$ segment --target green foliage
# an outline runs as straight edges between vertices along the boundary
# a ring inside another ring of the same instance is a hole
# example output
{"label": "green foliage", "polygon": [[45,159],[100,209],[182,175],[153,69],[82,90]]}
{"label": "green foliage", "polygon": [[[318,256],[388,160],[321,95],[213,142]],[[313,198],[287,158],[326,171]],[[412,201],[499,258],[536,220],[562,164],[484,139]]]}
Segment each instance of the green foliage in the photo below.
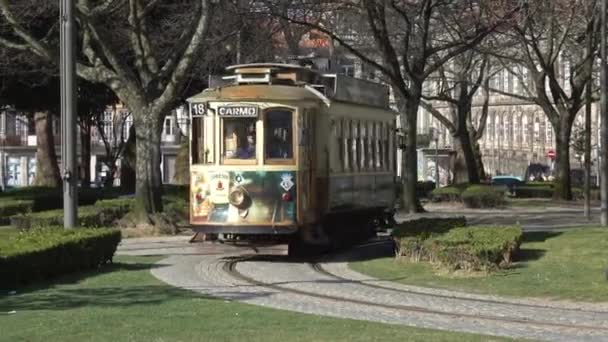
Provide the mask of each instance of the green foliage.
{"label": "green foliage", "polygon": [[489,270],[509,265],[520,244],[522,232],[520,227],[466,227],[466,221],[464,217],[455,218],[424,218],[401,223],[393,232],[393,236],[396,242],[397,249],[396,254],[397,258],[407,258],[414,262],[429,261],[449,270],[463,269],[467,271],[484,270]]}
{"label": "green foliage", "polygon": [[[26,200],[32,202],[31,211],[36,212],[48,210],[59,209],[63,208],[63,194],[61,189],[50,187],[33,186],[31,187],[26,187],[13,189],[1,194],[0,199]],[[122,189],[117,187],[108,187],[104,188],[80,188],[78,195],[78,203],[82,206],[91,205],[102,199],[110,199],[118,197],[122,194]]]}
{"label": "green foliage", "polygon": [[[82,227],[99,227],[112,225],[130,211],[134,204],[134,199],[114,199],[110,200],[103,200],[99,201],[94,205],[78,207],[78,225]],[[41,228],[44,227],[62,225],[64,214],[62,209],[56,209],[11,217],[11,225],[19,229]]]}
{"label": "green foliage", "polygon": [[474,185],[469,187],[462,193],[461,198],[466,207],[471,208],[494,208],[504,206],[506,202],[505,199],[505,190],[501,187],[496,187],[484,185]]}
{"label": "green foliage", "polygon": [[11,288],[25,283],[48,278],[77,271],[96,268],[101,265],[112,261],[113,256],[121,239],[120,231],[108,229],[82,229],[66,230],[59,228],[51,228],[47,227],[13,235],[8,239],[0,241],[0,286],[4,288]]}
{"label": "green foliage", "polygon": [[460,202],[462,192],[470,185],[467,183],[460,183],[462,184],[457,184],[439,188],[436,189],[431,192],[431,199],[436,202]]}
{"label": "green foliage", "polygon": [[426,241],[423,246],[428,252],[430,261],[450,270],[462,270],[469,271],[490,270],[500,267],[505,267],[511,264],[513,256],[517,251],[521,243],[522,233],[521,228],[516,226],[498,227],[475,226],[464,228],[455,228],[445,234]]}
{"label": "green foliage", "polygon": [[392,235],[395,240],[395,244],[397,249],[396,254],[399,257],[407,256],[413,260],[418,261],[428,259],[428,255],[423,247],[424,241],[430,238],[444,234],[453,228],[466,226],[466,218],[464,217],[444,218],[422,218],[400,223],[393,231]]}
{"label": "green foliage", "polygon": [[419,198],[429,198],[431,194],[436,187],[434,181],[418,181],[416,187],[416,191],[418,199]]}
{"label": "green foliage", "polygon": [[392,234],[395,238],[410,237],[419,237],[425,239],[438,234],[443,234],[453,228],[466,226],[466,219],[463,215],[459,217],[445,218],[421,218],[403,222],[397,225]]}
{"label": "green foliage", "polygon": [[31,212],[33,205],[33,201],[29,200],[17,200],[10,198],[4,198],[0,197],[0,225],[6,225],[10,223],[10,217],[14,215],[21,214],[25,214]]}
{"label": "green foliage", "polygon": [[533,186],[527,184],[526,186],[521,186],[516,188],[515,193],[515,198],[552,198],[554,192],[552,184],[538,185],[531,185]]}

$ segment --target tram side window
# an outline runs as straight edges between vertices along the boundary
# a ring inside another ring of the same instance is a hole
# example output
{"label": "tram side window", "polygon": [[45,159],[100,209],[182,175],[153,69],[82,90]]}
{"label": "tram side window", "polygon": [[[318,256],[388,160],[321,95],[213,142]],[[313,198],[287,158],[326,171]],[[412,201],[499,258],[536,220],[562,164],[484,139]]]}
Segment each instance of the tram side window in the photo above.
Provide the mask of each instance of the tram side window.
{"label": "tram side window", "polygon": [[351,139],[350,144],[351,148],[350,153],[350,159],[352,171],[354,172],[358,171],[359,165],[358,160],[359,160],[357,152],[358,148],[358,139],[359,135],[358,124],[356,121],[352,121],[351,124]]}
{"label": "tram side window", "polygon": [[350,154],[350,142],[351,130],[350,123],[345,120],[341,120],[342,128],[342,143],[340,144],[342,152],[341,154],[343,163],[343,167],[344,171],[350,171],[351,167],[351,164],[349,156]]}
{"label": "tram side window", "polygon": [[342,120],[338,119],[332,120],[333,134],[334,139],[335,143],[335,147],[331,147],[332,155],[330,162],[334,165],[332,165],[332,169],[337,172],[340,172],[344,170],[344,149],[342,148],[343,134],[342,124]]}
{"label": "tram side window", "polygon": [[223,155],[225,160],[254,160],[256,157],[256,118],[223,118],[224,132],[224,151]]}
{"label": "tram side window", "polygon": [[370,170],[374,170],[375,162],[374,163],[375,158],[374,149],[374,141],[376,137],[374,129],[374,123],[372,122],[368,122],[367,129],[368,133],[367,146],[366,144],[368,159],[368,169]]}
{"label": "tram side window", "polygon": [[293,159],[293,112],[288,110],[268,110],[265,115],[265,154],[267,159]]}
{"label": "tram side window", "polygon": [[382,160],[380,157],[382,154],[381,150],[382,138],[382,124],[381,122],[377,122],[374,126],[374,158],[375,162],[374,167],[378,170],[382,170]]}
{"label": "tram side window", "polygon": [[367,159],[366,143],[367,139],[366,124],[365,122],[360,122],[359,125],[359,137],[358,141],[359,147],[359,169],[363,172],[366,168],[366,157]]}

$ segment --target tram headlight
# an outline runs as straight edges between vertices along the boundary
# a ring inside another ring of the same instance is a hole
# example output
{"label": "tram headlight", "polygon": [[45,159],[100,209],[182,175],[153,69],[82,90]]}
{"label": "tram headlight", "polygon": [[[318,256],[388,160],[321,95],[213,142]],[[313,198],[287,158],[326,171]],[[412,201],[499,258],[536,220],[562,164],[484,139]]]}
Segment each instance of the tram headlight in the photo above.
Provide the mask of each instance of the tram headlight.
{"label": "tram headlight", "polygon": [[250,207],[251,205],[251,199],[248,193],[245,189],[241,187],[238,187],[231,191],[229,195],[229,200],[230,204],[240,209],[246,209]]}

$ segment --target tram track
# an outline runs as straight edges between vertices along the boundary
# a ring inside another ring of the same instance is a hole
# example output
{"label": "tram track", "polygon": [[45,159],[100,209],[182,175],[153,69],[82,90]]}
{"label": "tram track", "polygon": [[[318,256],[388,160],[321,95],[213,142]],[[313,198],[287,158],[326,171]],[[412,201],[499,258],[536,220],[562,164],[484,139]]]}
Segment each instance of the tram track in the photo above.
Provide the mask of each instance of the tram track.
{"label": "tram track", "polygon": [[[230,276],[249,285],[271,289],[275,291],[341,303],[346,303],[388,310],[394,310],[403,313],[434,315],[457,320],[467,319],[498,323],[506,323],[522,325],[529,327],[568,329],[599,332],[603,334],[608,333],[608,327],[595,326],[582,324],[561,323],[532,319],[509,317],[496,315],[461,313],[451,312],[411,305],[379,303],[371,301],[327,294],[292,288],[278,284],[261,281],[244,274],[237,270],[237,263],[252,261],[256,256],[242,256],[226,261],[222,267],[224,272]],[[323,269],[318,263],[311,263],[310,267],[316,272],[324,276],[336,279],[345,279]],[[378,289],[400,292],[407,294],[414,294],[428,296],[443,297],[421,292],[409,291],[402,291],[379,285],[375,285],[370,287]],[[519,304],[495,301],[443,296],[452,299],[462,299],[490,304],[505,304],[518,306]],[[526,305],[533,308],[544,309],[556,309],[552,307]],[[362,286],[369,286],[363,282]],[[558,308],[562,310],[570,310],[563,308]],[[594,312],[584,311],[590,313]]]}
{"label": "tram track", "polygon": [[[504,305],[518,305],[516,306],[537,309],[550,309],[593,314],[608,314],[608,310],[592,310],[579,308],[567,307],[552,305],[546,305],[525,303],[514,301],[504,301],[453,295],[447,295],[414,290],[410,289],[401,289],[394,287],[370,283],[364,280],[356,280],[347,278],[333,273],[324,268],[323,263],[332,262],[331,256],[314,262],[307,263],[314,271],[327,277],[330,277],[345,283],[349,283],[376,289],[379,289],[404,294],[426,296],[432,296],[438,298],[443,298],[453,300],[467,301],[477,303]],[[392,243],[392,239],[380,239],[380,240],[369,242],[354,246],[355,249],[363,248],[380,245],[388,245]],[[376,282],[385,280],[379,279],[372,279]]]}
{"label": "tram track", "polygon": [[[452,300],[457,300],[477,303],[503,305],[515,305],[519,307],[523,307],[535,309],[551,309],[583,313],[596,314],[608,314],[608,311],[592,310],[577,308],[525,303],[495,300],[452,295],[447,295],[436,293],[432,294],[428,292],[405,289],[401,289],[393,287],[376,284],[373,284],[363,280],[354,280],[337,275],[325,269],[321,263],[315,262],[308,265],[316,272],[323,275],[340,281],[346,283],[355,284],[371,288],[389,291],[400,294],[426,296],[432,296],[436,298],[442,298]],[[376,279],[373,281],[384,281]]]}

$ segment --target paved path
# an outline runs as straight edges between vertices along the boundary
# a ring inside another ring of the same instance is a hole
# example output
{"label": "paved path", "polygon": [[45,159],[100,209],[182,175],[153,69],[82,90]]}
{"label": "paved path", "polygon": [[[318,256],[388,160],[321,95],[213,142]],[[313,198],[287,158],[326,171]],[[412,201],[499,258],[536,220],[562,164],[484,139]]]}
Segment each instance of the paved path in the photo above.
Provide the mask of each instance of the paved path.
{"label": "paved path", "polygon": [[318,263],[294,262],[284,257],[284,247],[270,247],[263,250],[263,258],[246,249],[210,243],[190,245],[182,238],[170,240],[126,240],[119,249],[119,254],[144,255],[168,254],[167,258],[158,263],[162,266],[150,270],[154,276],[171,285],[230,300],[234,300],[257,305],[312,314],[447,330],[550,341],[608,341],[608,305],[555,302],[539,300],[518,300],[407,286],[389,282],[376,280],[350,270],[347,265],[348,261],[387,248],[380,244],[359,248],[349,254],[344,254]]}
{"label": "paved path", "polygon": [[444,205],[431,205],[426,209],[430,212],[419,214],[407,214],[397,213],[396,218],[397,222],[423,217],[431,217],[466,216],[468,224],[490,224],[505,225],[520,224],[525,231],[536,231],[559,230],[578,227],[597,226],[600,224],[599,209],[593,207],[591,218],[591,222],[585,219],[583,213],[583,209],[579,207],[556,206],[548,207],[532,207],[528,208],[522,207],[515,207],[504,209],[478,210],[473,210],[456,206]]}

